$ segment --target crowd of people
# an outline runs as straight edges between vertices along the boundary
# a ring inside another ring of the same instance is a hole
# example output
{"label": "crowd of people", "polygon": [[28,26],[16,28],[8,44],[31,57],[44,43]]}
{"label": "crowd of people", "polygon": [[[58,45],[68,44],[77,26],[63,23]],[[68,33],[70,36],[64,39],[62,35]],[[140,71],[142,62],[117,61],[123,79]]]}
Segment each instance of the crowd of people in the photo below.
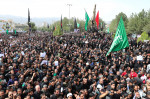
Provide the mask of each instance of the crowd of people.
{"label": "crowd of people", "polygon": [[144,42],[137,42],[137,38],[128,37],[129,44],[129,48],[115,52],[110,53],[106,58],[106,53],[107,53],[111,45],[113,38],[111,34],[102,33],[89,33],[85,32],[80,34],[69,34],[61,36],[55,36],[55,37],[48,33],[38,33],[27,35],[29,34],[20,34],[15,37],[8,35],[1,35],[0,40],[0,99],[65,99],[150,99],[150,41]]}

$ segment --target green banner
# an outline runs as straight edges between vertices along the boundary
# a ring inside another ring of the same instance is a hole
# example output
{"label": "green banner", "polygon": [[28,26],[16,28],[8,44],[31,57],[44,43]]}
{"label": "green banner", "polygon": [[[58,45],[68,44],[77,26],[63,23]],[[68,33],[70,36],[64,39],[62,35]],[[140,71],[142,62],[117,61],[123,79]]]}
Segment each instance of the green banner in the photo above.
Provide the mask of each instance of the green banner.
{"label": "green banner", "polygon": [[106,55],[106,56],[111,52],[118,51],[127,47],[129,47],[128,39],[126,33],[123,21],[122,17],[121,17],[119,22],[117,30],[112,44],[109,50]]}
{"label": "green banner", "polygon": [[85,14],[85,22],[86,20],[85,25],[85,29],[87,32],[88,20],[89,22],[89,17],[86,11]]}

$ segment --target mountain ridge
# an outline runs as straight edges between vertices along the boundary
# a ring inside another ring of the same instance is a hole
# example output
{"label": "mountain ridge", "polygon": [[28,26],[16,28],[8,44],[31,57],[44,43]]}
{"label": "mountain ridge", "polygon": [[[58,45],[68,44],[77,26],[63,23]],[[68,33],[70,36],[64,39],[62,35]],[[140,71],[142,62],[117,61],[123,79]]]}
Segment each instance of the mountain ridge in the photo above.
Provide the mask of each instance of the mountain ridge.
{"label": "mountain ridge", "polygon": [[[30,18],[32,23],[33,21],[36,25],[37,26],[39,27],[43,25],[44,21],[45,22],[49,24],[51,24],[55,22],[56,21],[60,20],[60,18],[54,17],[44,17],[42,18],[38,17],[40,18],[36,17],[31,18],[33,17]],[[7,21],[8,20],[12,20],[14,23],[27,24],[28,18],[20,16],[6,15],[0,15],[0,20],[6,20]]]}

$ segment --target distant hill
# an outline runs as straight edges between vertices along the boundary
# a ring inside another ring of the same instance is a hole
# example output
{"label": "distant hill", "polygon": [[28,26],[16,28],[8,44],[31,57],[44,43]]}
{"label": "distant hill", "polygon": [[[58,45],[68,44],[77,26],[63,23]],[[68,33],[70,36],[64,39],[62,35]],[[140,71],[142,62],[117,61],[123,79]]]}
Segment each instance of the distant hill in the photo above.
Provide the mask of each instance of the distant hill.
{"label": "distant hill", "polygon": [[[55,17],[57,18],[52,17],[48,18],[49,17],[41,18],[32,18],[31,16],[31,22],[33,22],[37,25],[35,26],[39,26],[38,27],[43,25],[44,21],[45,22],[49,24],[53,24],[52,23],[58,20],[60,20],[60,18]],[[11,19],[14,23],[27,24],[27,20],[29,20],[27,18],[18,16],[6,15],[0,15],[0,20],[7,20]]]}

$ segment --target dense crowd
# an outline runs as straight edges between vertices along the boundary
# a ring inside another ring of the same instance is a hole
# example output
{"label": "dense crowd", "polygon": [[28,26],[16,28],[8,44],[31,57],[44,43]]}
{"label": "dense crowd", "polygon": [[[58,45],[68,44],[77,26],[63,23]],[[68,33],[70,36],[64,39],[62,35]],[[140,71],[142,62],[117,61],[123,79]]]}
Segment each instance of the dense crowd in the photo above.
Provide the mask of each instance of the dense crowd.
{"label": "dense crowd", "polygon": [[106,58],[106,53],[107,53],[111,45],[113,38],[111,34],[99,33],[91,33],[73,34],[53,37],[50,33],[36,33],[31,35],[25,34],[19,34],[16,38],[9,35],[1,35],[0,40],[0,99],[65,99],[150,99],[150,41],[144,42],[137,42],[137,38],[128,37],[130,47],[120,51],[110,53]]}

